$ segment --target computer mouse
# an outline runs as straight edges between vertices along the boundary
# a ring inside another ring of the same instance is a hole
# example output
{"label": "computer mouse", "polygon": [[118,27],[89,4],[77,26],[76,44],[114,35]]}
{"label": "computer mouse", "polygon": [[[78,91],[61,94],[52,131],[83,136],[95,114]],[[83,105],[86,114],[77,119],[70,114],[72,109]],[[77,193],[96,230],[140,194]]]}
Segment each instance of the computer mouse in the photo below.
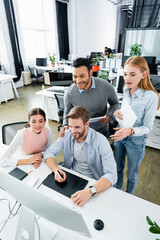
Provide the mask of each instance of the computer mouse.
{"label": "computer mouse", "polygon": [[104,227],[104,222],[102,220],[98,219],[97,218],[94,222],[94,228],[97,230],[102,230]]}

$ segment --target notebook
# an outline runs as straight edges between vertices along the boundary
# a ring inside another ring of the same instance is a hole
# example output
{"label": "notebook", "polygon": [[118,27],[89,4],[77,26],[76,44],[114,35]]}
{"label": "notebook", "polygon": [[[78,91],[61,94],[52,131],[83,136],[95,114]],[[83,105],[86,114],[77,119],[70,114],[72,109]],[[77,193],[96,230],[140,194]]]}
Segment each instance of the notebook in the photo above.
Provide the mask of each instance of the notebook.
{"label": "notebook", "polygon": [[49,175],[48,176],[42,183],[44,185],[66,196],[70,198],[72,194],[79,190],[80,190],[84,189],[88,182],[88,180],[84,179],[69,172],[65,170],[66,171],[62,170],[66,173],[66,181],[61,183],[57,182],[54,178],[54,174],[53,172]]}
{"label": "notebook", "polygon": [[16,168],[9,172],[10,175],[20,180],[24,179],[28,174],[22,170],[18,168]]}

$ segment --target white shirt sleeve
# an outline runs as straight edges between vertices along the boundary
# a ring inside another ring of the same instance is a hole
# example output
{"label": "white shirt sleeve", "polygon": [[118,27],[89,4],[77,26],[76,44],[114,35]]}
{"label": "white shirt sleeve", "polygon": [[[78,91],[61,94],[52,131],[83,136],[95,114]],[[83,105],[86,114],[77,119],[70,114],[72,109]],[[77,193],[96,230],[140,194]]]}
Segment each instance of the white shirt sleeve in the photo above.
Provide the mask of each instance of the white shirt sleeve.
{"label": "white shirt sleeve", "polygon": [[18,130],[16,135],[10,144],[5,151],[0,157],[0,165],[5,166],[16,166],[18,161],[18,159],[14,158],[13,157],[14,153],[20,148],[18,147],[21,147],[23,143],[23,132],[22,130]]}

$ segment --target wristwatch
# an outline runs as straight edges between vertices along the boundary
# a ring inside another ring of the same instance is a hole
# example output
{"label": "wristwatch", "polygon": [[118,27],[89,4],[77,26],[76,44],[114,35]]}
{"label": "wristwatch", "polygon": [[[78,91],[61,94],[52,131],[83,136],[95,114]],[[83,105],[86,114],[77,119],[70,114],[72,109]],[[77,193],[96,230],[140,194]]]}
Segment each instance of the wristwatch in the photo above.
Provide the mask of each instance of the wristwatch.
{"label": "wristwatch", "polygon": [[96,194],[96,188],[92,186],[89,186],[90,190],[92,194],[92,196]]}
{"label": "wristwatch", "polygon": [[130,136],[132,136],[135,132],[133,128],[132,129],[131,127]]}

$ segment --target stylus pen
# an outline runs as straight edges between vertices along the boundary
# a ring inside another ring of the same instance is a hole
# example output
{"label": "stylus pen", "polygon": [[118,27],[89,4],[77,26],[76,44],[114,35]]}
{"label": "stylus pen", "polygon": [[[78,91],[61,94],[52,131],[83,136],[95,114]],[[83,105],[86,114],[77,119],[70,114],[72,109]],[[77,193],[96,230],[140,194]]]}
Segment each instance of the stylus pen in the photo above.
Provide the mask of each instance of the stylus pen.
{"label": "stylus pen", "polygon": [[57,170],[60,176],[63,178],[63,175],[59,172],[61,171]]}
{"label": "stylus pen", "polygon": [[29,174],[34,171],[32,170],[29,172],[27,173]]}

